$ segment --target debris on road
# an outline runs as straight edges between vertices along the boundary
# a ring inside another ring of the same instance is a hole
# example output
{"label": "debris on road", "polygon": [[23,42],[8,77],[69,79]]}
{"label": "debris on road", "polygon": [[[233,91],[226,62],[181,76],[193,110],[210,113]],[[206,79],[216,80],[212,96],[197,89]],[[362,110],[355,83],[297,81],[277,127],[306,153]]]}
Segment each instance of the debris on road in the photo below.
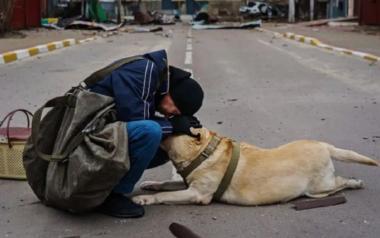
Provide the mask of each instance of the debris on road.
{"label": "debris on road", "polygon": [[260,20],[255,20],[257,21],[253,21],[242,23],[226,23],[228,22],[217,24],[204,24],[206,25],[200,24],[194,24],[192,27],[193,29],[198,30],[220,29],[250,29],[258,27],[261,27],[262,23],[262,21]]}
{"label": "debris on road", "polygon": [[134,26],[130,27],[125,27],[120,29],[120,31],[124,32],[133,33],[141,33],[152,32],[156,32],[163,31],[163,28],[159,26],[157,27],[145,27]]}
{"label": "debris on road", "polygon": [[171,15],[158,11],[151,11],[153,12],[138,10],[140,11],[135,11],[134,14],[135,23],[142,24],[140,25],[150,24],[169,25],[175,24],[176,20],[176,16],[174,15],[175,14]]}
{"label": "debris on road", "polygon": [[327,25],[331,27],[340,27],[355,26],[359,26],[359,23],[357,22],[339,22],[330,21]]}
{"label": "debris on road", "polygon": [[178,238],[201,238],[200,236],[195,233],[187,227],[183,225],[176,223],[172,223],[169,227],[169,229],[174,236]]}
{"label": "debris on road", "polygon": [[75,20],[66,26],[65,29],[82,29],[97,30],[110,31],[114,31],[118,29],[124,25],[124,23],[118,24],[119,25],[113,24],[99,23],[87,21],[79,20]]}
{"label": "debris on road", "polygon": [[347,200],[343,194],[338,194],[340,195],[331,196],[322,198],[310,199],[298,200],[292,203],[295,205],[294,208],[296,211],[303,210],[317,208],[321,207],[332,206],[340,204],[346,203]]}
{"label": "debris on road", "polygon": [[65,28],[58,26],[59,19],[57,18],[42,18],[41,21],[41,26],[46,28],[59,30],[63,30]]}
{"label": "debris on road", "polygon": [[302,25],[312,27],[326,25],[330,23],[331,22],[340,22],[353,21],[358,20],[358,17],[340,17],[342,18],[326,19],[318,20],[306,22],[307,23],[300,23],[300,25]]}
{"label": "debris on road", "polygon": [[227,99],[228,102],[234,102],[239,100],[237,98],[233,98],[231,99]]}
{"label": "debris on road", "polygon": [[198,25],[200,25],[214,23],[218,22],[218,19],[209,15],[207,12],[201,11],[199,12],[198,12],[196,16],[195,16],[193,20],[193,24]]}

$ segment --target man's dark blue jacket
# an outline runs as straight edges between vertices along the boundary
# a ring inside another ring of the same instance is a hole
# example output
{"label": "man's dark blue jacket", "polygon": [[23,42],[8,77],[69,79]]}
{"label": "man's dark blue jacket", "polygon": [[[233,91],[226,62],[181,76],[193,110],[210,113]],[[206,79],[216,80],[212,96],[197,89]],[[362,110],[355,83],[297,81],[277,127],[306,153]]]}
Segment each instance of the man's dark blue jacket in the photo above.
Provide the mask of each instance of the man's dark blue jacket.
{"label": "man's dark blue jacket", "polygon": [[149,53],[144,55],[144,59],[137,60],[127,64],[115,70],[109,75],[89,88],[91,91],[110,96],[114,98],[116,105],[118,120],[126,122],[140,120],[153,120],[157,122],[161,125],[162,131],[164,136],[172,133],[172,127],[170,122],[164,118],[155,116],[156,108],[156,98],[164,95],[169,92],[169,78],[159,79],[163,71],[167,66],[167,55],[164,49],[156,52]]}

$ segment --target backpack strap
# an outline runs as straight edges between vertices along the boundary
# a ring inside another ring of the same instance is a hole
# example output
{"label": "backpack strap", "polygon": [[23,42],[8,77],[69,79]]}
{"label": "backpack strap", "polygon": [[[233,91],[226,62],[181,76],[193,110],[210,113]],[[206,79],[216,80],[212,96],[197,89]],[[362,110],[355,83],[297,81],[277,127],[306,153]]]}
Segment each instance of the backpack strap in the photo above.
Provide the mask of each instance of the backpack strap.
{"label": "backpack strap", "polygon": [[133,61],[145,59],[144,57],[139,55],[140,56],[134,56],[121,59],[93,73],[80,83],[81,86],[86,87],[90,87],[96,83],[102,80],[113,71],[126,64],[133,62]]}
{"label": "backpack strap", "polygon": [[[35,147],[35,151],[39,157],[45,160],[50,161],[57,161],[62,160],[67,157],[67,154],[46,154],[39,150],[38,145],[37,145],[40,126],[43,111],[45,108],[60,107],[75,107],[75,102],[76,98],[73,94],[68,94],[68,95],[57,97],[52,99],[47,102],[40,108],[36,111],[32,120],[32,131],[31,138],[33,143]],[[73,147],[75,148],[75,144],[73,143],[78,143],[83,138],[76,138],[76,139],[72,141],[72,146],[71,144],[70,148]]]}

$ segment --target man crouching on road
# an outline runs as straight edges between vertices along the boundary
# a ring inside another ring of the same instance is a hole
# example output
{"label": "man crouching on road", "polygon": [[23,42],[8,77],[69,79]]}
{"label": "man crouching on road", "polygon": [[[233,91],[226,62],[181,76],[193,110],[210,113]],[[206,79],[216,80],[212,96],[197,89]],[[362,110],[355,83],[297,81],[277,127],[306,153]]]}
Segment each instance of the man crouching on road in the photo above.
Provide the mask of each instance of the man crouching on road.
{"label": "man crouching on road", "polygon": [[[131,62],[120,67],[90,88],[91,91],[114,97],[117,112],[118,120],[128,122],[127,127],[131,165],[130,169],[106,200],[99,208],[100,212],[111,216],[123,218],[132,218],[144,216],[144,210],[142,206],[133,203],[126,195],[132,192],[135,185],[141,177],[145,169],[162,165],[168,161],[167,154],[159,148],[162,138],[173,133],[180,133],[195,136],[190,132],[191,127],[198,128],[202,126],[197,118],[193,116],[201,107],[204,95],[200,86],[194,79],[190,78],[191,74],[180,69],[170,66],[168,71],[166,50],[162,50],[146,54],[140,59]],[[156,117],[156,111],[160,112],[166,117]]]}

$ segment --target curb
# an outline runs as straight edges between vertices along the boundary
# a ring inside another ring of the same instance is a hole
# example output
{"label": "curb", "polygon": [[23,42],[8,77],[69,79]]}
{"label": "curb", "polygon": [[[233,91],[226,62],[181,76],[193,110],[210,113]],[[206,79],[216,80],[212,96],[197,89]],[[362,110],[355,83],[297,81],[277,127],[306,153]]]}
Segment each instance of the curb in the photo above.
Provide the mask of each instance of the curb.
{"label": "curb", "polygon": [[23,49],[12,51],[1,54],[0,55],[0,65],[10,63],[19,60],[31,57],[40,54],[53,51],[59,49],[68,47],[79,44],[85,43],[96,39],[96,37],[90,37],[92,38],[87,38],[82,40],[68,39],[63,40],[61,41],[57,41],[41,45],[38,45],[34,47]]}
{"label": "curb", "polygon": [[372,54],[367,53],[348,49],[334,46],[322,43],[322,42],[315,38],[299,35],[289,32],[283,33],[283,34],[265,29],[261,28],[256,30],[263,32],[267,32],[272,34],[277,37],[282,37],[300,42],[314,46],[331,51],[337,52],[340,53],[347,55],[359,57],[366,60],[372,62],[370,63],[375,63],[380,61],[380,57]]}

